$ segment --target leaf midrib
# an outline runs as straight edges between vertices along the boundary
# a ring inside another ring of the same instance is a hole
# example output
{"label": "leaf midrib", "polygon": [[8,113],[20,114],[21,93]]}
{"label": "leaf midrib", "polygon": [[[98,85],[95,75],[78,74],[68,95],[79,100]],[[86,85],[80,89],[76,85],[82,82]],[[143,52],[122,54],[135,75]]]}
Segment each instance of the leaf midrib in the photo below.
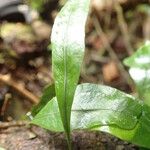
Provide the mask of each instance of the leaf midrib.
{"label": "leaf midrib", "polygon": [[[73,13],[73,11],[71,11],[69,16],[68,19],[66,27],[66,31],[65,29],[66,33],[64,35],[63,39],[65,39],[64,41],[65,45],[64,43],[65,46],[63,50],[64,62],[64,93],[63,91],[64,95],[64,97],[63,95],[65,109],[64,110],[64,118],[65,116],[64,121],[66,120],[66,123],[65,123],[68,129],[71,130],[69,129],[70,127],[68,125],[68,118],[69,120],[67,113],[68,113],[67,110],[67,80],[68,76],[67,71],[68,71],[67,67],[68,69],[67,64],[67,56],[68,42],[68,31],[69,25],[71,20],[70,19]],[[66,35],[66,38],[65,37]]]}

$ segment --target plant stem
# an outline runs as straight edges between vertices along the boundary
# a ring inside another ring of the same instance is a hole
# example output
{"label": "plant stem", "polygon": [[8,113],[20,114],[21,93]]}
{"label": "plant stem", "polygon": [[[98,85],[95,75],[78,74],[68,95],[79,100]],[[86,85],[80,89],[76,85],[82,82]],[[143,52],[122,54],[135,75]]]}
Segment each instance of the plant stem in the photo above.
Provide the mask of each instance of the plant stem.
{"label": "plant stem", "polygon": [[114,4],[117,15],[118,23],[120,27],[121,32],[123,36],[124,41],[128,55],[130,56],[131,55],[135,52],[134,51],[131,45],[130,41],[131,41],[129,37],[129,33],[127,24],[123,15],[123,11],[121,6],[120,5],[118,1],[114,0]]}
{"label": "plant stem", "polygon": [[71,132],[67,133],[69,132],[64,133],[66,134],[67,143],[68,147],[68,150],[72,150],[71,138],[70,133]]}
{"label": "plant stem", "polygon": [[10,74],[8,74],[4,75],[0,74],[0,82],[2,82],[7,85],[11,87],[17,91],[22,95],[28,99],[30,101],[35,104],[39,103],[39,98],[35,95],[29,91],[25,89],[22,85],[18,83],[14,80],[12,79]]}

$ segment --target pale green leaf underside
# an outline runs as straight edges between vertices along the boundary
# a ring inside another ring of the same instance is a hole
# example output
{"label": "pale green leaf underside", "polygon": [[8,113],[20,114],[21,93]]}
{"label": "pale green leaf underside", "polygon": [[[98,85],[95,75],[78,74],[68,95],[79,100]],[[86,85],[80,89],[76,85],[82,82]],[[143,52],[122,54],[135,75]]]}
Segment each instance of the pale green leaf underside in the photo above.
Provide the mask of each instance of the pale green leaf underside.
{"label": "pale green leaf underside", "polygon": [[76,86],[79,78],[81,64],[83,59],[85,44],[84,45],[85,29],[85,24],[88,13],[90,0],[69,0],[65,5],[57,16],[52,30],[51,42],[52,44],[52,63],[53,73],[55,81],[55,85],[56,95],[58,102],[59,107],[62,120],[65,130],[68,134],[70,131],[70,120],[71,108],[75,91]]}
{"label": "pale green leaf underside", "polygon": [[[100,85],[90,84],[82,84],[77,87],[72,108],[71,120],[71,124],[72,130],[80,129],[97,130],[107,132],[120,138],[134,143],[141,146],[150,148],[150,118],[149,113],[150,115],[150,108],[137,100],[133,97],[120,91],[110,87]],[[61,121],[57,104],[56,98],[48,103],[34,119],[32,122],[33,123],[41,126],[52,131],[64,131]]]}
{"label": "pale green leaf underside", "polygon": [[138,93],[138,94],[140,98],[141,99],[147,104],[150,106],[150,69],[146,70],[148,69],[133,68],[130,68],[129,71],[130,74],[136,85],[136,86]]}
{"label": "pale green leaf underside", "polygon": [[147,41],[143,46],[136,51],[133,55],[129,57],[124,60],[124,64],[130,67],[145,69],[150,69],[150,41]]}
{"label": "pale green leaf underside", "polygon": [[128,66],[130,67],[129,72],[136,85],[137,89],[140,99],[144,100],[145,103],[149,105],[150,105],[150,42],[147,42],[136,52],[131,56],[125,59],[124,63]]}

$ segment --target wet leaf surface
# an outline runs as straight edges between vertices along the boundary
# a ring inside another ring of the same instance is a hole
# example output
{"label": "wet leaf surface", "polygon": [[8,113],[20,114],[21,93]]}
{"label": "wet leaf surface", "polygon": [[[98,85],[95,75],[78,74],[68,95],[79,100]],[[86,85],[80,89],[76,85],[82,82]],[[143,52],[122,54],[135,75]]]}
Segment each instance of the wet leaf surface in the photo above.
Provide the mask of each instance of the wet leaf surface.
{"label": "wet leaf surface", "polygon": [[57,98],[61,116],[65,131],[68,135],[69,137],[70,127],[70,120],[71,108],[75,91],[78,81],[80,73],[81,64],[83,60],[84,50],[85,46],[84,42],[85,32],[85,23],[87,18],[89,7],[90,0],[81,0],[83,1],[75,0],[69,0],[65,5],[57,16],[52,30],[51,43],[52,41],[52,65],[55,83],[56,96]]}
{"label": "wet leaf surface", "polygon": [[[149,142],[150,138],[150,131],[149,127],[150,123],[150,117],[149,115],[150,111],[149,107],[144,104],[133,97],[120,91],[110,87],[92,84],[83,84],[79,85],[76,91],[72,108],[71,120],[72,130],[81,129],[91,130],[95,130],[107,132],[120,138],[141,146],[149,148],[150,146]],[[62,126],[58,126],[58,121],[60,124],[60,117],[56,98],[54,98],[42,109],[40,113],[36,115],[32,122],[34,124],[36,124],[53,131],[63,131]],[[42,120],[42,125],[41,123]]]}

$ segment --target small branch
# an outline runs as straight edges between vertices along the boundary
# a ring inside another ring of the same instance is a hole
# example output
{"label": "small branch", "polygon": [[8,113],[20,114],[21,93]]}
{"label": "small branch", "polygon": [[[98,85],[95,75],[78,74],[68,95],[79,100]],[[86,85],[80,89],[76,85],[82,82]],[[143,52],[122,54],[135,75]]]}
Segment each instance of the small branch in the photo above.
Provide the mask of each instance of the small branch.
{"label": "small branch", "polygon": [[126,48],[127,52],[129,56],[133,54],[134,51],[130,43],[130,41],[128,29],[127,24],[124,18],[123,13],[122,7],[121,7],[119,2],[115,0],[114,0],[114,4],[117,15],[118,24],[119,24],[121,32],[123,36],[124,41]]}
{"label": "small branch", "polygon": [[8,92],[5,96],[5,98],[3,104],[1,108],[0,115],[3,116],[4,116],[4,114],[7,108],[9,99],[11,98],[11,94],[8,94]]}
{"label": "small branch", "polygon": [[143,3],[148,4],[150,3],[150,0],[92,0],[91,3],[91,5],[94,11],[97,11],[97,13],[101,13],[99,12],[108,9],[106,8],[111,8],[111,10],[115,9],[111,7],[114,5],[114,1],[118,1],[116,2],[120,4],[118,5],[120,5],[124,8],[129,9],[127,10],[134,8],[132,7],[136,7],[138,5]]}
{"label": "small branch", "polygon": [[25,121],[12,121],[10,122],[6,122],[0,123],[0,129],[3,129],[11,127],[20,126],[24,126],[29,124],[29,122]]}
{"label": "small branch", "polygon": [[5,75],[0,74],[0,81],[16,90],[17,91],[22,95],[32,102],[32,103],[37,104],[39,102],[39,98],[27,90],[22,86],[12,79],[10,75],[9,74]]}
{"label": "small branch", "polygon": [[128,84],[132,89],[132,90],[134,89],[133,86],[134,86],[133,82],[128,73],[125,69],[124,67],[118,58],[111,46],[107,38],[107,37],[103,31],[101,26],[96,16],[94,16],[93,19],[93,23],[97,32],[101,38],[103,42],[105,48],[109,54],[111,58],[115,61],[118,66],[120,70],[121,75],[125,78]]}

